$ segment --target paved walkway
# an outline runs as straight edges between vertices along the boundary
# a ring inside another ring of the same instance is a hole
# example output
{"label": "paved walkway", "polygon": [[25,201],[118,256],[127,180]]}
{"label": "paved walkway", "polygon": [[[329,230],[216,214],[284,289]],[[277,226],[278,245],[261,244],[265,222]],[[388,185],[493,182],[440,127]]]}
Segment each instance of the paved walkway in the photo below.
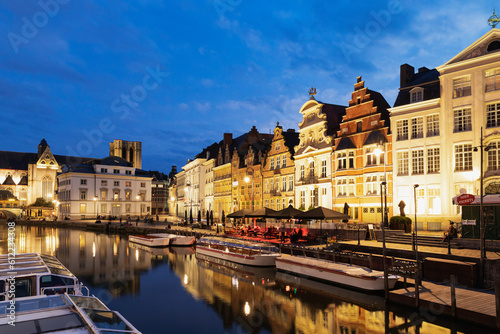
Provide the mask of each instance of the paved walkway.
{"label": "paved walkway", "polygon": [[[452,255],[468,257],[476,258],[480,258],[480,250],[476,249],[471,249],[461,248],[463,249],[452,248],[451,253]],[[421,252],[441,254],[448,254],[448,247],[443,247],[418,246],[418,251]],[[412,250],[412,245],[406,244],[390,243],[386,243],[386,247],[389,249]],[[367,246],[381,248],[383,246],[382,242],[366,240],[361,240],[360,243],[361,246]],[[500,252],[487,251],[486,255],[488,259],[500,259]],[[343,243],[356,245],[358,244],[357,240],[355,241],[342,241],[339,243]]]}

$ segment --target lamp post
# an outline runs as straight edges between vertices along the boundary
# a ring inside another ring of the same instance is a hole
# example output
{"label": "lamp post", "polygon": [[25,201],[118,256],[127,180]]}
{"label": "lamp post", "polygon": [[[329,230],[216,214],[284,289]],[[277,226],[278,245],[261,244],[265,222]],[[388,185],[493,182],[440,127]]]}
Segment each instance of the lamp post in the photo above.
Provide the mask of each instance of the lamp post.
{"label": "lamp post", "polygon": [[[138,202],[139,208],[140,216],[138,217],[142,218],[142,207],[140,203],[139,204]],[[139,202],[140,198],[139,194],[138,196],[137,194],[136,199],[138,201]]]}
{"label": "lamp post", "polygon": [[97,201],[98,197],[96,194],[94,197],[94,211],[96,214],[96,219],[98,219],[97,205]]}
{"label": "lamp post", "polygon": [[[417,230],[418,232],[417,225],[417,203],[416,190],[419,186],[419,184],[414,184],[414,194],[415,214],[415,222],[414,226],[415,240],[415,252],[416,266],[416,270],[417,280],[418,280],[419,275],[419,269],[418,250],[418,235]],[[418,286],[421,282],[417,281],[416,286]]]}
{"label": "lamp post", "polygon": [[476,153],[479,147],[480,151],[480,210],[479,214],[480,228],[480,281],[483,285],[484,277],[484,269],[486,256],[485,241],[484,213],[483,199],[484,193],[484,173],[483,166],[484,162],[483,151],[489,151],[490,147],[484,147],[483,142],[483,127],[481,127],[480,138],[480,145],[473,148]]}

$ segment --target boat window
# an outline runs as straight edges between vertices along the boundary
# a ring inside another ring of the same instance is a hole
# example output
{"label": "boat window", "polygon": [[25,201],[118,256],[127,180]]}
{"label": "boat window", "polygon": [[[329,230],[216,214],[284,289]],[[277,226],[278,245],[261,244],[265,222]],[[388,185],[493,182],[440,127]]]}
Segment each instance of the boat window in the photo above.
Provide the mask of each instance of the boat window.
{"label": "boat window", "polygon": [[61,277],[53,275],[48,275],[40,277],[40,283],[41,293],[46,295],[50,295],[67,293],[71,294],[75,293],[74,288],[76,284],[75,280],[71,278]]}
{"label": "boat window", "polygon": [[102,311],[90,309],[84,309],[84,310],[92,321],[93,321],[98,328],[114,330],[121,330],[130,331],[133,329],[127,325],[120,316],[118,316],[115,312],[111,311]]}
{"label": "boat window", "polygon": [[25,297],[31,296],[35,294],[33,290],[34,290],[34,281],[33,277],[29,277],[25,278],[16,278],[15,288],[15,292],[16,298]]}
{"label": "boat window", "polygon": [[108,310],[99,299],[91,297],[80,296],[76,296],[72,295],[70,297],[73,302],[78,306],[82,308],[91,309],[104,310]]}

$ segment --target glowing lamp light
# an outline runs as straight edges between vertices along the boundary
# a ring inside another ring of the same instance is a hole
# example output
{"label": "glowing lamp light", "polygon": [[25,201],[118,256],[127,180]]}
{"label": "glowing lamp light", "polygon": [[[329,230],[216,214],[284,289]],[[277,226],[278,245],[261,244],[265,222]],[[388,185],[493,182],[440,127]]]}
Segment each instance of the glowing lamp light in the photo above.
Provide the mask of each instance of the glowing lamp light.
{"label": "glowing lamp light", "polygon": [[288,292],[292,289],[291,288],[288,284],[285,288],[285,291]]}
{"label": "glowing lamp light", "polygon": [[244,179],[245,182],[248,183],[250,182],[250,178],[247,176],[245,176]]}
{"label": "glowing lamp light", "polygon": [[250,313],[250,306],[248,302],[245,302],[244,308],[244,312],[247,317]]}
{"label": "glowing lamp light", "polygon": [[383,153],[382,149],[381,149],[377,147],[373,152],[373,154],[377,156],[377,157],[381,155]]}
{"label": "glowing lamp light", "polygon": [[188,277],[186,273],[184,276],[184,281],[183,279],[184,284],[186,284],[187,286],[188,282]]}

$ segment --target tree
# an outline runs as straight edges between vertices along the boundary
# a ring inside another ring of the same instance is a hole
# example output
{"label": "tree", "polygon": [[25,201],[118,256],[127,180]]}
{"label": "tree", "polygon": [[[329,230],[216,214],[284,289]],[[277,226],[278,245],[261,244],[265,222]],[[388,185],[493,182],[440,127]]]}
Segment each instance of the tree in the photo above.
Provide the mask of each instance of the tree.
{"label": "tree", "polygon": [[36,201],[30,206],[44,207],[54,208],[54,204],[51,202],[46,200],[42,197],[40,197],[36,199]]}

